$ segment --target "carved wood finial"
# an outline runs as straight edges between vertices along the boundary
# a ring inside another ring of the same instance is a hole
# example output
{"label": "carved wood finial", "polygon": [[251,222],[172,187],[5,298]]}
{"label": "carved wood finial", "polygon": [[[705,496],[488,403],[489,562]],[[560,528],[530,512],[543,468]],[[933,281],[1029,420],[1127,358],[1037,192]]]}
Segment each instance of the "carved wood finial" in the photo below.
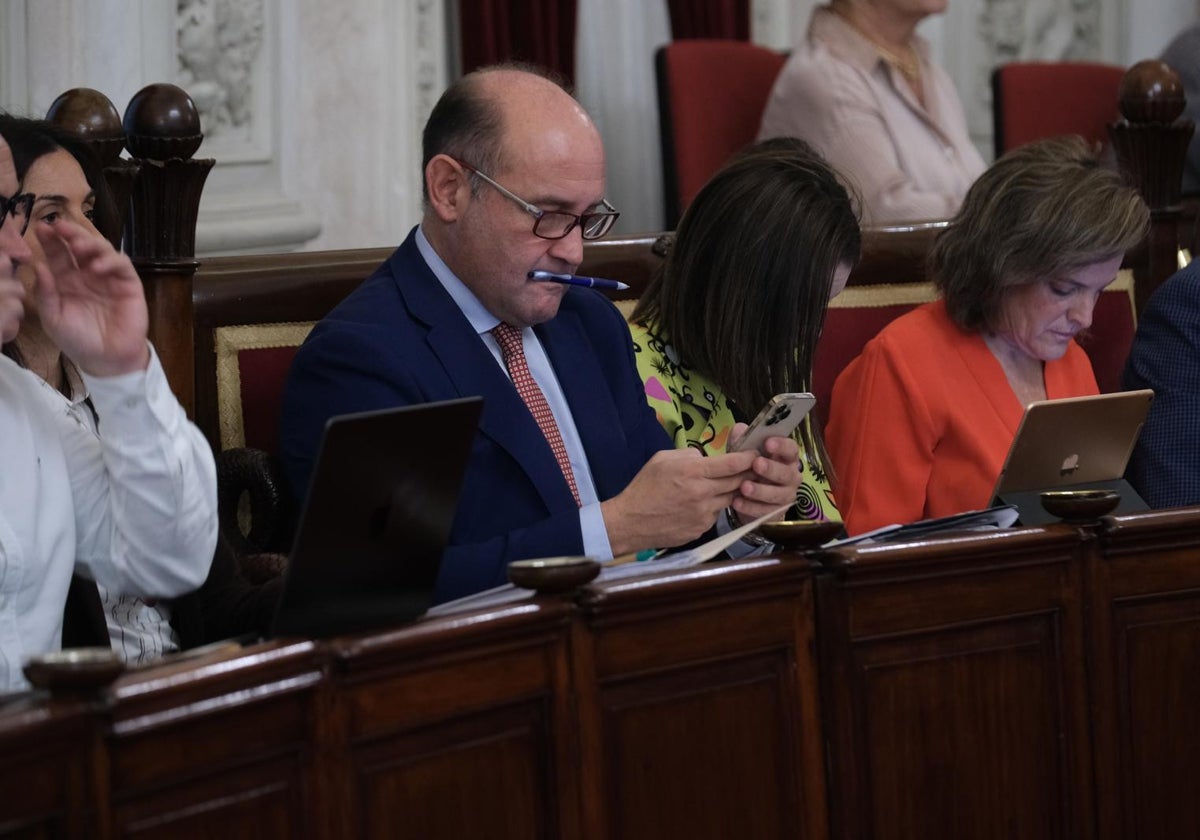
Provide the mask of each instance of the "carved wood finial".
{"label": "carved wood finial", "polygon": [[189,93],[174,85],[162,83],[145,86],[133,96],[125,111],[123,122],[128,148],[139,168],[130,199],[130,219],[126,229],[125,247],[143,280],[151,322],[150,338],[157,349],[171,386],[190,416],[194,405],[194,326],[192,316],[192,279],[198,264],[195,259],[195,236],[199,205],[205,181],[216,161],[191,158],[203,141],[199,114]]}
{"label": "carved wood finial", "polygon": [[79,136],[89,144],[102,166],[107,167],[116,163],[125,145],[125,136],[120,116],[110,99],[99,91],[89,88],[73,88],[58,96],[51,105],[46,114],[47,121]]}
{"label": "carved wood finial", "polygon": [[158,83],[145,86],[133,96],[126,109],[123,122],[129,150],[133,156],[162,162],[173,158],[188,159],[197,151],[203,140],[199,115],[194,102],[187,92],[172,84]]}
{"label": "carved wood finial", "polygon": [[1166,64],[1157,60],[1146,60],[1133,65],[1123,77],[1118,93],[1118,105],[1123,118],[1109,125],[1109,135],[1116,152],[1121,169],[1137,188],[1151,210],[1151,229],[1144,246],[1129,259],[1135,278],[1135,302],[1139,312],[1158,285],[1175,271],[1178,264],[1180,201],[1183,165],[1195,125],[1188,119],[1178,119],[1186,107],[1186,97],[1180,76]]}
{"label": "carved wood finial", "polygon": [[1123,77],[1118,93],[1120,113],[1131,123],[1173,123],[1184,111],[1186,104],[1185,90],[1180,76],[1164,62],[1157,60],[1144,60],[1132,66]]}

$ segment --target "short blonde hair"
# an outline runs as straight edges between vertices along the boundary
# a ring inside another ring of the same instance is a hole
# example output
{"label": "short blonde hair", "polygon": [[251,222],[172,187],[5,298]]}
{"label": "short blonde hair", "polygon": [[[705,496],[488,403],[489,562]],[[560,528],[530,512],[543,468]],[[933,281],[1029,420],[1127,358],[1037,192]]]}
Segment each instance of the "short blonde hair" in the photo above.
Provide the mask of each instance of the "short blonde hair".
{"label": "short blonde hair", "polygon": [[963,329],[976,332],[998,328],[1002,301],[1008,289],[1122,255],[1143,240],[1149,228],[1149,210],[1135,189],[1116,171],[1104,165],[1095,151],[1080,137],[1062,137],[1035,142],[1008,152],[985,171],[969,190],[959,212],[935,241],[928,258],[929,273],[945,300],[949,317]]}

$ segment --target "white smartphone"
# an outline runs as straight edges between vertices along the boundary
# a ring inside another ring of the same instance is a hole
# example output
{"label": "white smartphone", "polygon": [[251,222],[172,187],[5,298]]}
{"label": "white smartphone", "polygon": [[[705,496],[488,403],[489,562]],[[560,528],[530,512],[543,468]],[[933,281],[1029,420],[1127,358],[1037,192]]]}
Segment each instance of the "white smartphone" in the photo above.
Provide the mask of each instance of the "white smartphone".
{"label": "white smartphone", "polygon": [[816,402],[815,395],[803,391],[802,393],[783,393],[773,396],[750,424],[744,435],[733,445],[729,447],[729,451],[761,450],[766,438],[773,436],[790,436],[808,412],[812,409]]}

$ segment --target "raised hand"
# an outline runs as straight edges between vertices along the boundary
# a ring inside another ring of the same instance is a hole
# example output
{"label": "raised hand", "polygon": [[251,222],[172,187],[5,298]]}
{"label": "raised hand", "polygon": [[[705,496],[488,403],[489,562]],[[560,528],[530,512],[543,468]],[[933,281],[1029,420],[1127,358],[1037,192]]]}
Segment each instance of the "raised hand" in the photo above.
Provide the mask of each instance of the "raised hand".
{"label": "raised hand", "polygon": [[64,220],[49,227],[38,226],[36,233],[44,250],[46,261],[35,265],[37,280],[35,299],[42,326],[51,339],[85,372],[94,376],[113,376],[145,368],[149,361],[148,330],[148,313],[141,282],[128,257],[116,251],[108,241]]}

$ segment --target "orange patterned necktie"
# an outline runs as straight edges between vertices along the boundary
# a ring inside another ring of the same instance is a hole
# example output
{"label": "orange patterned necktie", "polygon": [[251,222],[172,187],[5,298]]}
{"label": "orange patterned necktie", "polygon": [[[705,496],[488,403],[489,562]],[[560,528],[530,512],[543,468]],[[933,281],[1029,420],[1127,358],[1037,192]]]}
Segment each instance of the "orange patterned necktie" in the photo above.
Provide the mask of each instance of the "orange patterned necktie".
{"label": "orange patterned necktie", "polygon": [[554,417],[542,391],[530,372],[523,349],[521,329],[505,323],[500,323],[491,331],[501,350],[503,359],[517,392],[525,403],[550,446],[575,500],[576,504],[580,505],[580,497],[566,448]]}

